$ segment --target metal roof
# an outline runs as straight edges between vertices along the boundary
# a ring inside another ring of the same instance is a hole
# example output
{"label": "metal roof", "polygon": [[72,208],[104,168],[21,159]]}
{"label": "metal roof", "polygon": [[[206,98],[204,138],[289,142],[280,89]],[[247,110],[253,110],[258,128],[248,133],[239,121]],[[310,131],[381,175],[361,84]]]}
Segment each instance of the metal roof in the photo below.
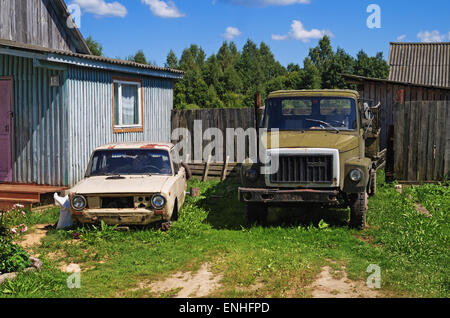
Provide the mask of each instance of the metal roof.
{"label": "metal roof", "polygon": [[450,87],[450,42],[428,43],[403,43],[391,42],[390,47],[389,58],[388,62],[390,66],[389,80],[393,81],[432,86],[445,87]]}
{"label": "metal roof", "polygon": [[346,80],[346,82],[353,84],[360,84],[367,81],[372,82],[378,82],[387,84],[402,85],[403,85],[426,88],[441,89],[450,90],[450,87],[443,87],[434,85],[414,84],[416,83],[405,82],[390,80],[360,76],[351,74],[341,74]]}
{"label": "metal roof", "polygon": [[137,71],[134,73],[139,73],[139,70],[147,70],[175,74],[177,78],[182,78],[184,71],[173,69],[151,65],[135,63],[135,62],[99,56],[75,53],[68,51],[55,50],[43,47],[6,40],[0,39],[0,47],[4,47],[12,49],[24,50],[31,53],[36,53],[35,57],[38,59],[43,59],[48,62],[72,64],[85,67],[99,68],[98,63],[103,63],[103,65],[121,66],[124,67],[133,68]]}

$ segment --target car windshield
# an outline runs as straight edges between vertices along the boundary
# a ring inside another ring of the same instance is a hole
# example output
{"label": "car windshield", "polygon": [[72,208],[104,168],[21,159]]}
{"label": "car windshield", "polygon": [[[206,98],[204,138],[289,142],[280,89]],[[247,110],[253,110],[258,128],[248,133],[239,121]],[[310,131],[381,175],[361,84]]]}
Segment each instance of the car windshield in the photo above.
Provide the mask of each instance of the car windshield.
{"label": "car windshield", "polygon": [[302,97],[300,98],[291,97],[287,98],[274,98],[267,101],[263,127],[269,129],[278,129],[282,131],[291,130],[333,130],[337,131],[346,130],[354,130],[357,128],[356,113],[356,104],[354,99],[348,98],[326,97]]}
{"label": "car windshield", "polygon": [[154,174],[165,175],[172,175],[172,169],[168,151],[157,149],[123,149],[119,150],[101,150],[97,151],[93,154],[89,174],[89,176],[112,175],[150,175]]}

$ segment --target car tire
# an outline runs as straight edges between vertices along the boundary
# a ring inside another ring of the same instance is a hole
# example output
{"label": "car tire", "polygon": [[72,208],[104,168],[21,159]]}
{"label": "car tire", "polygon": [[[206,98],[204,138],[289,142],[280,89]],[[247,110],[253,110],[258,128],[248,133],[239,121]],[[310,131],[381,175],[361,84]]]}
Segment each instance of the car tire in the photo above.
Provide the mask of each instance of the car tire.
{"label": "car tire", "polygon": [[377,188],[376,183],[376,178],[377,176],[376,171],[375,169],[371,169],[370,174],[369,192],[370,197],[371,196],[374,196],[376,193]]}
{"label": "car tire", "polygon": [[349,227],[355,229],[363,230],[365,227],[367,210],[368,208],[368,194],[365,192],[359,192],[361,193],[352,194],[350,198],[350,218]]}
{"label": "car tire", "polygon": [[268,212],[268,208],[267,205],[259,203],[247,203],[246,208],[246,213],[247,221],[251,224],[259,224],[263,225],[266,224]]}
{"label": "car tire", "polygon": [[176,202],[172,213],[171,220],[169,221],[178,221],[179,216],[177,203]]}

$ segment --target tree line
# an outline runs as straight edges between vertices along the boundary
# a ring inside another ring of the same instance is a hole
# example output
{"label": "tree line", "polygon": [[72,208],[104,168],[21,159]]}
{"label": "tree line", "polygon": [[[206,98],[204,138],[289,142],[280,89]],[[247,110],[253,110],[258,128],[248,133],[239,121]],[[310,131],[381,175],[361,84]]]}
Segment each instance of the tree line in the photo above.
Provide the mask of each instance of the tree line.
{"label": "tree line", "polygon": [[[302,66],[292,63],[285,67],[276,60],[269,46],[263,42],[258,45],[249,39],[239,52],[234,42],[223,42],[217,53],[207,56],[202,48],[194,44],[184,50],[179,58],[172,49],[168,54],[164,66],[185,71],[185,77],[174,85],[174,108],[181,109],[216,108],[231,107],[252,107],[254,103],[254,97],[256,93],[261,93],[263,101],[270,91],[292,89],[308,89],[355,88],[351,85],[346,83],[341,74],[352,74],[383,79],[387,79],[389,72],[389,67],[381,51],[374,56],[368,56],[362,49],[355,58],[341,48],[333,50],[329,37],[324,35],[316,47],[310,49],[308,55],[304,60]],[[141,63],[150,64],[141,50],[126,59]],[[91,52],[98,51],[98,46],[94,46]],[[88,43],[92,44],[92,37]]]}

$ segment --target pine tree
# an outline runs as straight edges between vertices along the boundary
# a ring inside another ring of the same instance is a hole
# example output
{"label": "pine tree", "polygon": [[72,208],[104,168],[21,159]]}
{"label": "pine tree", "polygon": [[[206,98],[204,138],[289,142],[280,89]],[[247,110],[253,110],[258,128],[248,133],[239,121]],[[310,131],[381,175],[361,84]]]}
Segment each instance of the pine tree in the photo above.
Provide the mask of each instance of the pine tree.
{"label": "pine tree", "polygon": [[173,50],[170,50],[169,54],[167,56],[166,60],[165,67],[173,69],[177,69],[178,67],[178,59]]}

